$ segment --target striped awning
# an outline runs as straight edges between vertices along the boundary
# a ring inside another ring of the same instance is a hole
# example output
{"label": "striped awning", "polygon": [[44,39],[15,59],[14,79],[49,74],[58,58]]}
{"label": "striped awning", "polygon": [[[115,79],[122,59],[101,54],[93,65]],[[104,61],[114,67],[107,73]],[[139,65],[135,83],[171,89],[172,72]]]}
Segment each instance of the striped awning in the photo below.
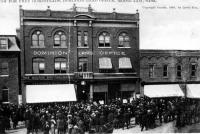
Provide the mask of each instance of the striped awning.
{"label": "striped awning", "polygon": [[189,98],[199,98],[200,100],[200,84],[187,84],[187,91],[186,96]]}
{"label": "striped awning", "polygon": [[111,58],[103,57],[105,58],[99,58],[99,69],[112,69],[112,65]]}
{"label": "striped awning", "polygon": [[131,61],[130,58],[124,57],[123,58],[119,58],[119,69],[131,69],[132,67]]}
{"label": "striped awning", "polygon": [[165,84],[161,85],[145,85],[144,88],[144,95],[145,95],[151,98],[167,97],[180,97],[184,96],[184,94],[179,85],[177,84]]}

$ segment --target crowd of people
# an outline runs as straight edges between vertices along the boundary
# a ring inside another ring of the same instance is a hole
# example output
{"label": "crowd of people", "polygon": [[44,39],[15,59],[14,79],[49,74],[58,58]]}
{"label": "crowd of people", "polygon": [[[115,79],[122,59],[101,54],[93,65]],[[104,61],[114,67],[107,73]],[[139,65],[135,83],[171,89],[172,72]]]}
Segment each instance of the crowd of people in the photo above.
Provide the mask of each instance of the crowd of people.
{"label": "crowd of people", "polygon": [[176,124],[177,128],[194,123],[200,122],[200,106],[198,100],[194,100],[182,98],[161,98],[157,99],[143,98],[144,97],[133,100],[129,103],[124,103],[119,99],[114,100],[109,104],[102,104],[91,102],[84,103],[84,102],[79,103],[77,102],[72,104],[66,103],[35,104],[29,104],[17,106],[15,105],[10,105],[0,104],[0,133],[4,133],[6,129],[7,130],[11,128],[11,121],[12,123],[12,128],[16,128],[19,121],[24,122],[27,129],[27,133],[37,133],[42,131],[45,134],[84,134],[85,132],[94,133],[102,133],[100,132],[112,133],[113,129],[125,129],[123,128],[129,129],[131,126],[131,119],[135,119],[134,125],[138,125],[141,127],[141,131],[153,128],[165,122],[176,120]]}

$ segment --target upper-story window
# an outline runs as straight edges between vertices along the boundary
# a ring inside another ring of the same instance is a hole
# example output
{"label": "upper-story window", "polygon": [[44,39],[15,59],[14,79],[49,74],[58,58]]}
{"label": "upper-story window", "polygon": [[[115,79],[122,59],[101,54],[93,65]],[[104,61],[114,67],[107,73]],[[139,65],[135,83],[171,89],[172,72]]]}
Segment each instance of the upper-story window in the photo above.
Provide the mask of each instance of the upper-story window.
{"label": "upper-story window", "polygon": [[168,77],[168,65],[163,65],[163,77]]}
{"label": "upper-story window", "polygon": [[87,72],[88,70],[88,59],[84,57],[80,57],[82,58],[79,58],[79,62],[78,65],[79,63],[78,70],[80,72]]}
{"label": "upper-story window", "polygon": [[7,87],[3,87],[2,92],[2,102],[5,103],[9,102],[9,89]]}
{"label": "upper-story window", "polygon": [[54,47],[62,48],[66,48],[67,46],[66,39],[66,35],[63,33],[65,32],[59,31],[55,33],[54,38]]}
{"label": "upper-story window", "polygon": [[0,63],[0,75],[9,75],[9,69],[8,62],[4,62]]}
{"label": "upper-story window", "polygon": [[119,43],[118,47],[129,48],[130,48],[130,39],[127,33],[121,33],[119,36]]}
{"label": "upper-story window", "polygon": [[109,73],[113,72],[113,68],[111,58],[107,57],[102,57],[100,58],[99,59],[99,72],[102,73]]}
{"label": "upper-story window", "polygon": [[0,39],[0,49],[6,49],[7,51],[8,47],[8,39]]}
{"label": "upper-story window", "polygon": [[191,66],[191,77],[196,77],[197,67],[198,66],[194,63],[192,63]]}
{"label": "upper-story window", "polygon": [[33,67],[33,73],[36,74],[43,74],[45,71],[45,59],[43,58],[33,58],[33,62],[32,60],[33,64],[32,63]]}
{"label": "upper-story window", "polygon": [[67,62],[66,58],[55,58],[55,63],[54,61],[55,64],[54,69],[54,73],[66,73],[67,71]]}
{"label": "upper-story window", "polygon": [[149,77],[152,78],[154,77],[154,64],[150,64],[152,65],[149,65]]}
{"label": "upper-story window", "polygon": [[110,47],[110,34],[106,32],[104,32],[100,34],[99,37],[99,47]]}
{"label": "upper-story window", "polygon": [[131,63],[131,59],[128,57],[122,57],[120,58],[119,59],[119,72],[126,73],[133,72],[132,64]]}
{"label": "upper-story window", "polygon": [[177,74],[176,74],[178,78],[182,78],[181,77],[182,68],[181,65],[177,65],[177,69],[175,70],[177,70]]}
{"label": "upper-story window", "polygon": [[44,47],[44,36],[42,32],[37,30],[38,31],[35,31],[32,35],[32,47],[34,47],[38,48],[39,46],[39,48]]}
{"label": "upper-story window", "polygon": [[78,40],[78,47],[88,47],[88,32],[87,31],[81,32],[83,31],[78,31],[78,36],[77,34]]}

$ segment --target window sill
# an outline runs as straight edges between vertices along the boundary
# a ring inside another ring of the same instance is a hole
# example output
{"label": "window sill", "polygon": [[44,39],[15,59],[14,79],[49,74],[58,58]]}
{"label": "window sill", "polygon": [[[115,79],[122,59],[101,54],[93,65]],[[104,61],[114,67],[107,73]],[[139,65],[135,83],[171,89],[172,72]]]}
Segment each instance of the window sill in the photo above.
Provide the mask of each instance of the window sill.
{"label": "window sill", "polygon": [[90,48],[88,47],[76,47],[79,48]]}
{"label": "window sill", "polygon": [[37,47],[31,46],[31,48],[46,48],[44,47]]}
{"label": "window sill", "polygon": [[120,48],[126,48],[124,49],[132,48],[130,47],[118,47],[118,48],[122,49]]}
{"label": "window sill", "polygon": [[53,48],[68,48],[66,47],[57,47],[53,46]]}
{"label": "window sill", "polygon": [[111,47],[97,47],[100,48],[106,48],[104,49],[109,48],[113,48]]}
{"label": "window sill", "polygon": [[0,75],[0,77],[9,77],[9,75]]}

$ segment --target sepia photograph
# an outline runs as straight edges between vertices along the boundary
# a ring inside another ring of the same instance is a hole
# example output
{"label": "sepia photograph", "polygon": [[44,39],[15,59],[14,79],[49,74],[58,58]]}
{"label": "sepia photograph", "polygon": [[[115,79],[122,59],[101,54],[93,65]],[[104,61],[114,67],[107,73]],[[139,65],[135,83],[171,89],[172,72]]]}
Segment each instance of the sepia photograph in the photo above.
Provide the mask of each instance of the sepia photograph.
{"label": "sepia photograph", "polygon": [[0,0],[0,134],[108,134],[157,133],[200,133],[200,11],[200,1],[195,0],[84,0]]}

